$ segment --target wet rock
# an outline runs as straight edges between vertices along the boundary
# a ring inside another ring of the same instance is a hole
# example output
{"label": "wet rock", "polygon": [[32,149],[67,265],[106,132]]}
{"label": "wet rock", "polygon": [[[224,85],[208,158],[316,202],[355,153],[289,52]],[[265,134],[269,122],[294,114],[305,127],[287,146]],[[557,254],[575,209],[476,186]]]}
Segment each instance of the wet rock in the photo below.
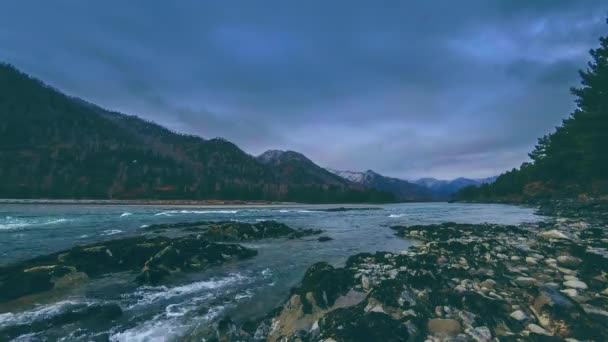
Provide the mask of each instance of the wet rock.
{"label": "wet rock", "polygon": [[548,230],[550,231],[545,231],[538,234],[539,237],[546,239],[569,239],[569,237],[560,231],[558,230]]}
{"label": "wet rock", "polygon": [[523,321],[529,318],[528,317],[522,310],[516,310],[510,314],[510,317],[518,321]]}
{"label": "wet rock", "polygon": [[584,282],[577,280],[569,280],[565,282],[564,281],[564,286],[576,289],[586,290],[588,287]]}
{"label": "wet rock", "polygon": [[480,283],[480,286],[484,288],[491,289],[493,289],[496,284],[496,282],[495,281],[491,279],[488,279]]}
{"label": "wet rock", "polygon": [[362,275],[361,278],[361,284],[363,288],[363,289],[368,290],[370,288],[370,284],[369,279],[366,275]]}
{"label": "wet rock", "polygon": [[253,256],[257,252],[234,244],[217,244],[192,236],[177,238],[160,237],[149,238],[142,236],[112,240],[83,246],[77,246],[67,250],[35,258],[0,268],[0,302],[11,301],[22,297],[60,288],[79,286],[89,278],[99,277],[107,274],[128,271],[141,272],[139,280],[145,282],[157,282],[170,273],[199,270],[209,266],[233,259],[240,259]]}
{"label": "wet rock", "polygon": [[538,334],[549,336],[551,335],[550,333],[541,327],[535,324],[532,323],[527,326],[527,327],[529,331],[533,333]]}
{"label": "wet rock", "polygon": [[312,304],[306,295],[310,293],[315,300],[315,304],[322,308],[326,308],[333,305],[339,296],[346,294],[355,281],[353,272],[347,269],[341,268],[337,269],[325,262],[320,262],[310,267],[304,275],[301,286],[292,290],[292,294],[299,294],[303,304],[304,312],[308,313],[312,312]]}
{"label": "wet rock", "polygon": [[478,342],[488,342],[492,340],[492,334],[489,328],[484,326],[485,327],[477,327],[473,329],[468,330],[467,332],[473,339],[474,340]]}
{"label": "wet rock", "polygon": [[569,268],[575,268],[579,266],[581,264],[582,260],[579,258],[567,255],[562,255],[557,257],[557,261],[561,266]]}
{"label": "wet rock", "polygon": [[[67,286],[71,276],[75,279],[86,280],[86,276],[81,273],[77,272],[75,268],[61,265],[50,265],[46,266],[38,266],[27,268],[23,270],[19,269],[13,269],[12,272],[0,276],[0,302],[12,300],[20,297],[50,290],[58,286],[68,287]],[[0,268],[0,275],[2,270]]]}
{"label": "wet rock", "polygon": [[178,230],[188,232],[201,232],[202,237],[209,240],[221,242],[231,242],[255,240],[269,238],[297,238],[312,235],[317,235],[323,231],[311,229],[301,230],[291,228],[285,224],[272,220],[259,221],[261,222],[252,223],[233,221],[223,221],[215,222],[211,221],[183,222],[166,224],[152,225],[144,228],[149,231],[166,230]]}
{"label": "wet rock", "polygon": [[515,283],[521,286],[528,287],[533,286],[537,284],[537,280],[535,278],[527,277],[518,277],[514,280],[515,282]]}
{"label": "wet rock", "polygon": [[319,320],[319,326],[321,333],[319,340],[350,341],[385,341],[389,342],[408,341],[410,333],[405,325],[385,313],[371,312],[363,315],[358,306],[353,307],[338,309],[329,313]]}
{"label": "wet rock", "polygon": [[437,319],[432,319],[428,321],[428,325],[427,327],[429,334],[438,336],[439,337],[454,337],[458,335],[461,331],[460,325],[457,320],[451,319],[447,319],[435,318]]}
{"label": "wet rock", "polygon": [[216,265],[229,260],[233,259],[237,260],[252,257],[258,253],[254,250],[235,244],[220,244],[197,238],[186,237],[176,239],[169,245],[146,261],[141,272],[136,278],[138,282],[156,284],[160,282],[164,277],[177,272],[183,272],[200,271],[212,265]]}

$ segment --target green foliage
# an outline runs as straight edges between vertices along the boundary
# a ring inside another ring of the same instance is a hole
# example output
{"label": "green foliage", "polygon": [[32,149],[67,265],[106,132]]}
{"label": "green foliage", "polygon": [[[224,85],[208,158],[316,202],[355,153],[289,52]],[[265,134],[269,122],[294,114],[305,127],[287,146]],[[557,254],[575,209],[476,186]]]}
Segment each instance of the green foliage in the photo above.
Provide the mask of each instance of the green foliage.
{"label": "green foliage", "polygon": [[592,58],[585,70],[580,70],[581,85],[570,90],[575,95],[577,108],[554,132],[539,139],[534,149],[529,155],[533,163],[524,163],[519,170],[514,169],[501,175],[494,184],[476,188],[465,188],[455,196],[460,200],[479,200],[553,196],[566,197],[584,193],[596,195],[606,194],[608,190],[608,37],[601,37],[599,48],[589,51]]}

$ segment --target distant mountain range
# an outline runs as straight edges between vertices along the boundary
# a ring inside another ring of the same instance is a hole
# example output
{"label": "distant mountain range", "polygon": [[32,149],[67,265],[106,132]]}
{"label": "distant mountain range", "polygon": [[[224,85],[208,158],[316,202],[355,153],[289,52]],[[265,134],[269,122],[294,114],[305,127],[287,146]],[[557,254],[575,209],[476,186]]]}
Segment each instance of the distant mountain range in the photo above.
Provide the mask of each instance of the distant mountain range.
{"label": "distant mountain range", "polygon": [[220,138],[207,140],[200,137],[175,133],[163,127],[136,117],[110,111],[77,98],[70,97],[8,65],[0,63],[0,183],[0,198],[139,199],[223,199],[293,201],[315,203],[340,202],[379,202],[395,200],[393,195],[363,186],[338,177],[318,166],[301,154],[294,152],[269,151],[256,158],[244,152],[235,144]]}
{"label": "distant mountain range", "polygon": [[340,171],[339,170],[327,169],[331,172],[343,178],[355,183],[371,188],[392,193],[398,201],[430,201],[436,199],[433,192],[429,188],[400,179],[383,176],[371,170],[368,170],[364,172]]}
{"label": "distant mountain range", "polygon": [[473,179],[461,177],[451,180],[440,180],[433,178],[422,178],[414,181],[414,183],[427,188],[431,190],[437,198],[449,199],[449,198],[461,189],[468,186],[477,186],[488,183],[493,183],[497,177],[491,177],[479,179]]}
{"label": "distant mountain range", "polygon": [[478,186],[482,184],[495,182],[496,177],[492,177],[481,179],[471,179],[462,177],[452,180],[440,180],[433,178],[423,178],[413,181],[408,181],[381,175],[371,170],[362,172],[344,171],[329,169],[327,170],[349,181],[382,191],[393,193],[398,201],[416,201],[445,200],[449,199],[459,190],[467,186]]}

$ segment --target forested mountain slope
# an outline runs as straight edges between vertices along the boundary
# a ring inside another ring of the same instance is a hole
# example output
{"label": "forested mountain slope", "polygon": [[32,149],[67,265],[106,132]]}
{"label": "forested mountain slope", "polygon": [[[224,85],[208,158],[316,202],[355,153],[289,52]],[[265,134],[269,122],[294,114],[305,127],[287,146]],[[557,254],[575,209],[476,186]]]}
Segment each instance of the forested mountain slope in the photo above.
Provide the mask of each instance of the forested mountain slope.
{"label": "forested mountain slope", "polygon": [[347,181],[327,183],[325,179],[311,176],[301,171],[287,173],[260,162],[223,138],[207,140],[199,137],[175,133],[163,127],[136,117],[108,111],[79,99],[70,97],[6,64],[0,64],[0,180],[0,198],[95,198],[226,199],[319,202],[350,202],[387,201],[393,198],[388,194],[362,188]]}

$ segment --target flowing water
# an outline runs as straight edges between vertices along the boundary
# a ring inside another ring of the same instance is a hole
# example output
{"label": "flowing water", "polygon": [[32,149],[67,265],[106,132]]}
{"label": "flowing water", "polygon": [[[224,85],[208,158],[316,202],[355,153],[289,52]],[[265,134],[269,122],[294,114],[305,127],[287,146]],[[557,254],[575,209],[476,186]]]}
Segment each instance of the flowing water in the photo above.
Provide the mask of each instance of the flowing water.
{"label": "flowing water", "polygon": [[294,228],[310,228],[321,229],[334,240],[320,243],[315,236],[296,240],[280,239],[262,240],[242,245],[257,249],[259,254],[251,259],[227,264],[198,273],[183,275],[162,286],[138,286],[133,283],[133,274],[116,274],[92,281],[79,289],[65,294],[58,298],[47,298],[26,309],[0,308],[0,330],[20,324],[28,324],[74,309],[102,303],[116,303],[123,309],[123,316],[116,321],[69,325],[19,337],[23,341],[70,341],[74,340],[151,341],[177,340],[181,337],[204,331],[220,318],[228,315],[238,322],[261,316],[278,306],[287,298],[290,288],[297,285],[308,267],[317,261],[326,261],[340,267],[349,256],[363,252],[406,250],[412,242],[395,237],[389,226],[399,224],[426,224],[446,222],[516,224],[541,220],[532,209],[505,205],[480,204],[413,203],[375,206],[376,210],[360,210],[327,212],[322,209],[339,207],[304,205],[280,206],[246,206],[232,207],[186,206],[32,205],[16,205],[0,204],[0,265],[6,264],[57,251],[77,245],[142,234],[142,227],[152,224],[209,220],[236,220],[248,222],[271,219],[286,223]]}

